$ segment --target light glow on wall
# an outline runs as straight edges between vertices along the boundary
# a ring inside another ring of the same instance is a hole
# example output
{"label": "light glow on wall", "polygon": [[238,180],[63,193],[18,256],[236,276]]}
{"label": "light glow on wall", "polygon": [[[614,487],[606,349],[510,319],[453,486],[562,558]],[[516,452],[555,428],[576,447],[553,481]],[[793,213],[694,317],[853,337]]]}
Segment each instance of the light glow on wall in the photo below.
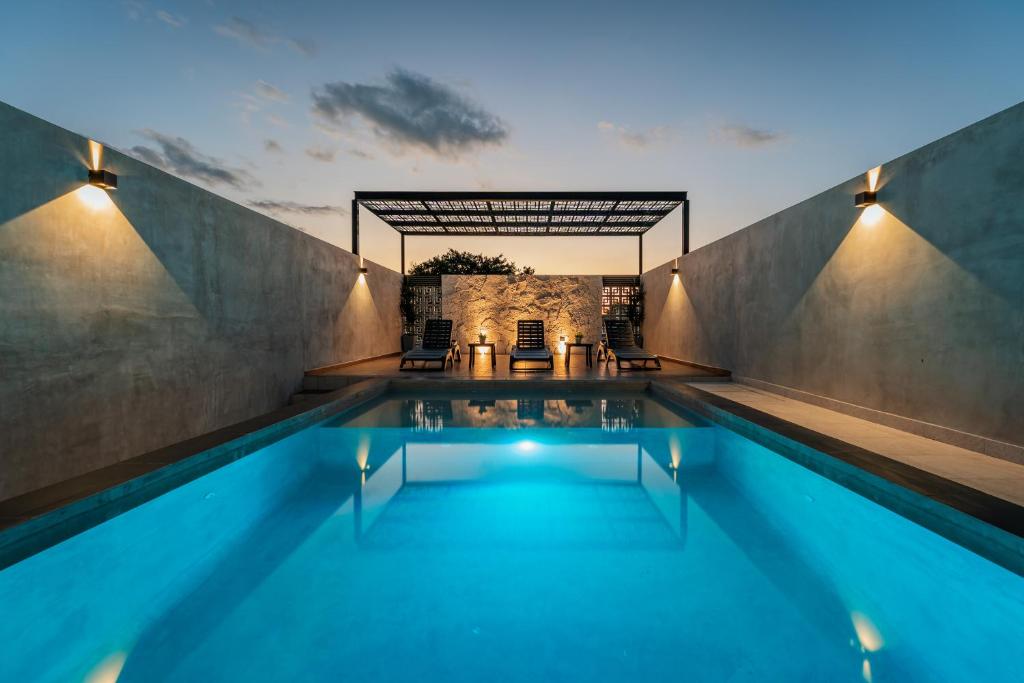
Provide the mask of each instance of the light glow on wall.
{"label": "light glow on wall", "polygon": [[103,145],[100,143],[93,140],[88,140],[90,168],[92,170],[100,170],[102,167],[102,163]]}
{"label": "light glow on wall", "polygon": [[876,225],[881,219],[885,212],[881,206],[877,204],[873,204],[873,205],[866,207],[861,214],[860,218],[860,222],[869,227]]}
{"label": "light glow on wall", "polygon": [[108,193],[98,187],[91,185],[84,185],[76,190],[75,194],[79,200],[88,208],[93,211],[106,209],[112,207],[113,203]]}
{"label": "light glow on wall", "polygon": [[877,166],[867,172],[868,190],[872,192],[876,192],[878,188],[878,182],[881,170],[881,166]]}

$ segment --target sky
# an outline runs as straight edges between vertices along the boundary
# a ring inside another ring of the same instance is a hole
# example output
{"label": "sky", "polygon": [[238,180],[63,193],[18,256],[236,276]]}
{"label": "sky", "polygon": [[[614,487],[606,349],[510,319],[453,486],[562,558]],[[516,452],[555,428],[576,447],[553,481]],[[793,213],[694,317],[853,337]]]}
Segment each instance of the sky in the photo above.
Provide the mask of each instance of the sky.
{"label": "sky", "polygon": [[[1017,0],[902,2],[683,2],[444,2],[300,2],[129,0],[6,2],[0,27],[0,100],[94,139],[343,248],[351,248],[349,206],[355,190],[687,190],[691,201],[691,248],[697,248],[907,152],[1017,103],[1024,92],[1024,2]],[[541,273],[636,273],[636,238],[484,238],[414,237],[406,240],[408,263],[419,262],[450,247],[506,256]],[[398,269],[398,233],[362,211],[360,235],[365,258]],[[681,254],[678,211],[650,231],[644,241],[645,270]]]}

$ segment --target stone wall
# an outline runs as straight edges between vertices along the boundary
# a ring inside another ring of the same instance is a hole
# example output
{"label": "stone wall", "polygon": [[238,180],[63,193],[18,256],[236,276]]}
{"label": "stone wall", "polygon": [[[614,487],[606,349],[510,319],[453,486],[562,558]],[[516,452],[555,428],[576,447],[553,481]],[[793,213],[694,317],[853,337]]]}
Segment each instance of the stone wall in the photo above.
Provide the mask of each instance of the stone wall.
{"label": "stone wall", "polygon": [[[883,165],[878,182],[879,209],[855,209],[853,194],[866,189],[867,177],[859,176],[679,259],[680,278],[670,276],[671,262],[645,273],[647,315],[644,328],[647,346],[660,354],[730,369],[735,375],[923,423],[951,428],[945,436],[969,446],[997,453],[1006,444],[1024,443],[1024,103]],[[983,437],[987,442],[969,439],[962,432]]]}
{"label": "stone wall", "polygon": [[442,308],[444,317],[453,319],[453,335],[463,344],[477,340],[480,329],[486,331],[489,341],[496,341],[498,353],[506,353],[515,342],[517,321],[521,319],[540,319],[545,321],[545,331],[550,347],[555,351],[560,335],[570,340],[576,332],[582,332],[586,342],[597,342],[601,327],[600,307],[602,284],[602,276],[567,276],[557,275],[516,277],[500,275],[479,276],[447,275],[442,277]]}
{"label": "stone wall", "polygon": [[109,194],[86,185],[88,140],[0,103],[0,344],[0,500],[282,407],[300,386],[305,369],[397,351],[400,347],[399,274],[367,261],[368,277],[360,280],[356,256],[109,149],[104,152],[104,165],[119,175],[120,189]]}

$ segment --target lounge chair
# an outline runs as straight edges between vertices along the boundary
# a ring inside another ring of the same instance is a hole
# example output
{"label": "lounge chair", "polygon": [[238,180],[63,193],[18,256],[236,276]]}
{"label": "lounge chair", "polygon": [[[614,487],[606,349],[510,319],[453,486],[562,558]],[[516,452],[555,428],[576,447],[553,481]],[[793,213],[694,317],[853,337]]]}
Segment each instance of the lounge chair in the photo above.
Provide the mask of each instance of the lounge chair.
{"label": "lounge chair", "polygon": [[[454,364],[451,340],[452,320],[448,319],[426,319],[422,345],[403,354],[400,363],[400,370],[407,369],[403,367],[408,361],[411,365],[410,369],[427,370],[425,369],[445,370],[449,363]],[[434,368],[426,367],[429,362],[440,363],[440,367]],[[421,361],[422,365],[416,369],[415,361]]]}
{"label": "lounge chair", "polygon": [[549,366],[543,370],[553,370],[554,366],[553,356],[550,350],[546,345],[544,339],[544,324],[542,320],[518,320],[517,325],[517,338],[516,345],[511,348],[509,366],[510,371],[515,370],[515,363],[528,361],[545,362]]}
{"label": "lounge chair", "polygon": [[[614,359],[619,370],[650,369],[648,363],[653,362],[659,371],[661,367],[660,358],[644,350],[636,345],[631,321],[619,319],[609,319],[604,323],[607,336],[606,364]],[[623,362],[627,363],[627,367],[623,368]],[[638,369],[637,363],[641,364]]]}

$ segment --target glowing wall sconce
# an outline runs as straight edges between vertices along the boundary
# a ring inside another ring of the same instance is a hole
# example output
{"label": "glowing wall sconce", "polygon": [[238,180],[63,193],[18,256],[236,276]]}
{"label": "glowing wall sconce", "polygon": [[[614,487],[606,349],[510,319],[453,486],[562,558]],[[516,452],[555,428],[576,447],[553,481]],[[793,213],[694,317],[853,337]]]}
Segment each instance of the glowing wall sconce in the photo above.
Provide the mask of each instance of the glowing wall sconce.
{"label": "glowing wall sconce", "polygon": [[874,191],[862,191],[864,192],[857,193],[854,198],[854,205],[858,208],[865,208],[877,204],[877,193]]}
{"label": "glowing wall sconce", "polygon": [[566,336],[562,334],[559,338],[558,348],[558,353],[563,354],[566,352]]}
{"label": "glowing wall sconce", "polygon": [[360,267],[359,270],[360,275],[364,276],[368,273],[368,269],[364,266],[365,267]]}
{"label": "glowing wall sconce", "polygon": [[118,179],[116,174],[104,169],[88,170],[88,181],[90,185],[109,191],[116,190],[118,186]]}
{"label": "glowing wall sconce", "polygon": [[671,274],[674,276],[678,276],[679,272],[679,268],[677,267],[673,267],[671,270]]}

